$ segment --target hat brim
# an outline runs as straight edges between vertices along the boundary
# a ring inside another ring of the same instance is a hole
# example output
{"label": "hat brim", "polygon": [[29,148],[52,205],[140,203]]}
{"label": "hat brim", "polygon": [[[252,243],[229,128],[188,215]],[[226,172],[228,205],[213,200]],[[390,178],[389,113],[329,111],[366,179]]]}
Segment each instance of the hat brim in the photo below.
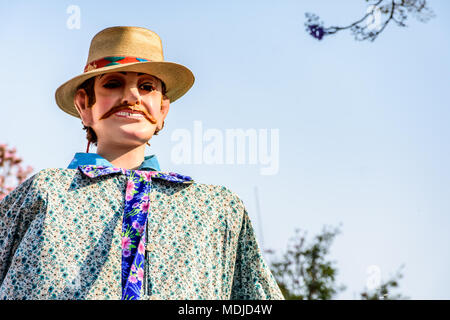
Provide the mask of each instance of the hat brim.
{"label": "hat brim", "polygon": [[78,86],[88,79],[97,75],[101,74],[121,71],[140,72],[149,74],[159,78],[166,84],[166,95],[172,103],[185,94],[192,86],[195,80],[193,73],[189,69],[182,65],[176,63],[164,61],[160,62],[152,61],[140,62],[116,65],[95,69],[84,73],[69,80],[63,84],[56,90],[55,95],[56,102],[60,109],[73,116],[81,118],[74,104],[74,97]]}

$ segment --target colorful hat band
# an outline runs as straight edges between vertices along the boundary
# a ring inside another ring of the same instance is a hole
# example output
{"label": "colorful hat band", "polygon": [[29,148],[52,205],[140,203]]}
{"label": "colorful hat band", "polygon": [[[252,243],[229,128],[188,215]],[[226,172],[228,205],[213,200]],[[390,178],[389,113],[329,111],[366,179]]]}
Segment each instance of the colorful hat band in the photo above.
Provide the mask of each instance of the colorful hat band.
{"label": "colorful hat band", "polygon": [[109,57],[105,57],[94,61],[86,65],[83,72],[87,72],[96,69],[109,66],[115,65],[132,63],[137,62],[141,62],[150,61],[150,60],[142,58],[134,57],[116,56],[118,57],[113,56]]}

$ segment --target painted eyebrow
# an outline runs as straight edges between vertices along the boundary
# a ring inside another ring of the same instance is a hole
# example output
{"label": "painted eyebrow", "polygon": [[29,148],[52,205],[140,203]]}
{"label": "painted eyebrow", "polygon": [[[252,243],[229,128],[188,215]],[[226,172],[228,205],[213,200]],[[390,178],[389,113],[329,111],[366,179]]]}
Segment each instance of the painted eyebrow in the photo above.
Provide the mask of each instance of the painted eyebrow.
{"label": "painted eyebrow", "polygon": [[[147,75],[144,73],[138,73],[138,76]],[[99,80],[100,79],[105,75],[107,74],[105,73],[106,74],[102,74],[99,76]],[[126,72],[118,72],[125,75],[128,73]]]}

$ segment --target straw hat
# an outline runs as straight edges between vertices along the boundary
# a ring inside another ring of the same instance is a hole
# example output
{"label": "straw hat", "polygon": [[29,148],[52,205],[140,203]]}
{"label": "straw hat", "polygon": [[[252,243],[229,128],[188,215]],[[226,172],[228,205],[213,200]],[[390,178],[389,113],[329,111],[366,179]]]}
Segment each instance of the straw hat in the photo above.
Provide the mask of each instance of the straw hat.
{"label": "straw hat", "polygon": [[91,42],[87,62],[83,73],[71,79],[63,84],[56,90],[55,95],[56,103],[62,110],[71,115],[80,118],[77,110],[74,104],[74,97],[78,86],[88,79],[97,75],[104,73],[124,71],[129,71],[147,73],[159,78],[165,83],[166,89],[166,96],[170,98],[171,104],[185,94],[192,86],[195,79],[193,74],[189,69],[182,65],[176,63],[164,61],[162,47],[162,43],[160,38],[154,31],[139,27],[118,26],[104,29],[95,35]]}

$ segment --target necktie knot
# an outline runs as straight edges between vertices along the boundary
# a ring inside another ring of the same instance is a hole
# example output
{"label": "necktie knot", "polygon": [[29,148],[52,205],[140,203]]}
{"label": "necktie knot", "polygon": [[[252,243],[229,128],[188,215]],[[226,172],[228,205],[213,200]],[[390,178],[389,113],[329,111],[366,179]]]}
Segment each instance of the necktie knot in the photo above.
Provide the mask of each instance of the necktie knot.
{"label": "necktie knot", "polygon": [[189,184],[194,182],[191,177],[172,172],[166,172],[143,170],[133,170],[108,166],[90,165],[81,165],[77,167],[82,173],[88,177],[93,178],[118,173],[125,174],[128,176],[137,176],[144,181],[151,181],[152,178],[156,178],[177,183],[184,183]]}

